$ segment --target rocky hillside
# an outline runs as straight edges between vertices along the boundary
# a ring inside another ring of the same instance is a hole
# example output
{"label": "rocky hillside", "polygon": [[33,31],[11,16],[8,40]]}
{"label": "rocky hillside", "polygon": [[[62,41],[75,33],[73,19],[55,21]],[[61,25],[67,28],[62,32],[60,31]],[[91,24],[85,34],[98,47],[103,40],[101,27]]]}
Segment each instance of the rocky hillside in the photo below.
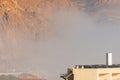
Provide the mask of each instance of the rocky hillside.
{"label": "rocky hillside", "polygon": [[[54,32],[50,22],[50,18],[54,13],[55,12],[65,10],[65,11],[71,9],[74,5],[68,0],[0,0],[0,66],[0,71],[3,72],[11,71],[11,69],[19,67],[18,62],[21,62],[22,65],[23,63],[21,59],[21,58],[25,58],[23,60],[27,58],[29,54],[34,56],[34,54],[27,49],[26,51],[26,47],[31,47],[32,49],[32,43],[28,45],[27,42],[29,43],[29,41],[36,42],[36,40],[39,40],[39,38],[49,36],[53,35],[53,31]],[[32,51],[34,51],[33,49]]]}
{"label": "rocky hillside", "polygon": [[[50,18],[51,16],[55,11],[66,10],[73,8],[78,8],[79,10],[83,10],[94,17],[95,17],[96,20],[101,22],[108,21],[113,21],[118,22],[119,20],[120,13],[119,8],[120,1],[118,0],[0,0],[0,38],[0,44],[2,47],[3,43],[11,43],[9,42],[10,40],[12,44],[17,44],[15,43],[21,41],[21,37],[23,41],[24,40],[25,40],[27,35],[27,39],[32,40],[39,38],[41,34],[42,35],[51,34],[53,29],[51,27]],[[4,37],[6,41],[2,41]]]}
{"label": "rocky hillside", "polygon": [[7,39],[6,40],[5,44],[6,43],[10,43],[10,39],[12,44],[16,44],[16,42],[20,41],[21,37],[24,41],[26,38],[27,35],[27,39],[31,40],[34,39],[39,38],[40,35],[44,33],[44,35],[47,34],[47,35],[51,33],[52,31],[50,24],[50,18],[54,11],[66,9],[70,8],[72,5],[70,1],[66,0],[0,0],[0,44],[1,46],[3,42],[4,44],[3,38]]}

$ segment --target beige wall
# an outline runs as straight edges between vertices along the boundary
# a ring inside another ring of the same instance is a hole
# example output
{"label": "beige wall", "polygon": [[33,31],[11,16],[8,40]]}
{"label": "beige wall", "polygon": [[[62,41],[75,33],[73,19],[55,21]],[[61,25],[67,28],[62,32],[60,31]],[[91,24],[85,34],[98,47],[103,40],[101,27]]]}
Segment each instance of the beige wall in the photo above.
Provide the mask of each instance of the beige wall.
{"label": "beige wall", "polygon": [[95,69],[73,69],[74,79],[75,80],[97,80],[97,70]]}
{"label": "beige wall", "polygon": [[95,68],[91,69],[80,69],[82,68],[77,69],[73,68],[73,70],[74,80],[120,80],[120,68],[105,68],[93,69]]}
{"label": "beige wall", "polygon": [[120,68],[105,68],[103,69],[98,69],[99,80],[120,80]]}

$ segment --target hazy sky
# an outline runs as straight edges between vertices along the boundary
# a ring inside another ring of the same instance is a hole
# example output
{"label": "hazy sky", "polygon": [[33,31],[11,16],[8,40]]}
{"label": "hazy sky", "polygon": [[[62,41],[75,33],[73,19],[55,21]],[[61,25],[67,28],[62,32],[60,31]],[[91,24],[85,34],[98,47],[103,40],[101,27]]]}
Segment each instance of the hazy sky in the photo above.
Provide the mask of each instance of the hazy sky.
{"label": "hazy sky", "polygon": [[[49,64],[47,64],[50,71],[49,72],[53,72],[54,75],[54,70],[57,74],[57,77],[60,73],[64,73],[67,67],[72,67],[77,64],[105,64],[105,53],[110,52],[114,53],[113,54],[113,63],[119,63],[119,46],[120,48],[119,42],[120,38],[119,37],[120,31],[119,24],[117,24],[113,22],[111,26],[111,22],[107,21],[102,23],[97,22],[93,17],[87,14],[83,11],[79,12],[75,12],[66,12],[58,13],[54,20],[55,20],[54,23],[55,27],[57,26],[56,30],[57,39],[51,44],[48,46],[47,44],[48,50],[47,48],[48,54],[43,62],[47,63]],[[46,59],[47,57],[47,61]],[[51,74],[53,73],[49,73]],[[51,69],[52,68],[54,69]]]}
{"label": "hazy sky", "polygon": [[[59,77],[58,75],[65,72],[66,68],[71,67],[72,67],[77,64],[104,64],[106,63],[105,58],[105,53],[110,52],[114,53],[113,54],[113,63],[115,64],[119,64],[119,56],[120,56],[119,52],[120,43],[119,45],[120,37],[119,38],[120,31],[119,22],[120,20],[118,19],[120,15],[118,9],[119,5],[115,5],[117,0],[116,1],[112,3],[112,0],[111,1],[111,2],[98,6],[100,7],[90,6],[89,5],[86,7],[90,7],[85,10],[79,12],[75,11],[55,13],[57,14],[53,17],[55,17],[53,21],[54,25],[55,26],[57,31],[56,30],[57,39],[58,40],[54,41],[52,45],[46,46],[48,47],[47,51],[49,52],[47,53],[51,52],[51,54],[47,55],[44,61],[46,63],[50,63],[46,65],[48,65],[50,70],[49,72],[53,72],[54,75],[54,71],[57,73],[56,75]],[[86,10],[90,8],[94,8],[89,11],[90,10]],[[91,14],[94,14],[92,17]],[[120,2],[116,3],[119,4],[119,3]],[[95,15],[96,13],[97,17]],[[108,7],[105,6],[107,5]],[[92,10],[95,9],[97,10]],[[115,16],[117,17],[112,17]],[[50,52],[49,50],[50,48]],[[47,57],[47,61],[46,59]]]}

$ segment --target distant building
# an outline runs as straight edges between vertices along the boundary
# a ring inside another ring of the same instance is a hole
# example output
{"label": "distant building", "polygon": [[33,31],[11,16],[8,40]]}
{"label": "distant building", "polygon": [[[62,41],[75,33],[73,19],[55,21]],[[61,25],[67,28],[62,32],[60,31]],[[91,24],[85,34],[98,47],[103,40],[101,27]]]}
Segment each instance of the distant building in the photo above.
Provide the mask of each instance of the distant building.
{"label": "distant building", "polygon": [[77,65],[73,68],[69,68],[67,72],[67,74],[64,74],[60,76],[62,78],[66,80],[120,80],[120,64],[112,64],[112,53],[107,53],[106,61],[106,65]]}

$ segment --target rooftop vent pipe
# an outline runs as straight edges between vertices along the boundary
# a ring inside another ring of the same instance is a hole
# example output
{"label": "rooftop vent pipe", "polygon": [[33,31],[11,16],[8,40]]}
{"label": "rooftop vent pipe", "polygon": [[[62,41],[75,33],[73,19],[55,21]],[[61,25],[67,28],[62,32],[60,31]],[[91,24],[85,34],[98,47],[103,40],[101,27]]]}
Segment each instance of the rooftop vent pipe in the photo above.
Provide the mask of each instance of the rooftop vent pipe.
{"label": "rooftop vent pipe", "polygon": [[106,65],[108,66],[112,65],[112,53],[106,53]]}

